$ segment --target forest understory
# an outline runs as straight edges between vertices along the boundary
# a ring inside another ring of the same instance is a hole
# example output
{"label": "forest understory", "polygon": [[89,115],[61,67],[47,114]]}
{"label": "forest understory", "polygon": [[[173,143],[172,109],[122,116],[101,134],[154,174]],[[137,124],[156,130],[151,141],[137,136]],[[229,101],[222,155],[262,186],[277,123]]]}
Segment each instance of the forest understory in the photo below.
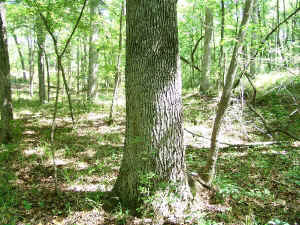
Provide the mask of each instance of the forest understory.
{"label": "forest understory", "polygon": [[[125,127],[125,99],[119,98],[113,123],[109,124],[109,112],[112,95],[110,90],[101,90],[99,100],[92,104],[73,96],[73,103],[76,125],[73,129],[65,98],[58,106],[57,128],[55,134],[55,142],[50,145],[50,137],[53,108],[53,102],[40,105],[37,96],[32,100],[26,92],[28,84],[18,80],[13,86],[13,104],[15,120],[13,122],[13,143],[0,146],[0,224],[65,224],[154,224],[152,215],[134,216],[117,200],[107,197],[117,177],[123,150]],[[248,98],[241,98],[241,91],[236,91],[225,117],[221,133],[218,138],[220,149],[217,167],[217,176],[214,182],[215,192],[203,190],[203,209],[188,213],[183,224],[286,224],[295,225],[300,223],[300,164],[300,141],[296,141],[282,133],[269,134],[260,118],[248,108],[246,102],[250,102],[252,90],[247,86],[243,93]],[[218,100],[218,95],[203,96],[191,90],[183,94],[186,159],[189,172],[196,171],[205,165],[209,148],[211,131]],[[257,85],[256,108],[271,128],[279,128],[299,137],[300,131],[300,113],[299,109],[300,85],[299,76],[290,75],[290,79],[282,79],[268,85]]]}

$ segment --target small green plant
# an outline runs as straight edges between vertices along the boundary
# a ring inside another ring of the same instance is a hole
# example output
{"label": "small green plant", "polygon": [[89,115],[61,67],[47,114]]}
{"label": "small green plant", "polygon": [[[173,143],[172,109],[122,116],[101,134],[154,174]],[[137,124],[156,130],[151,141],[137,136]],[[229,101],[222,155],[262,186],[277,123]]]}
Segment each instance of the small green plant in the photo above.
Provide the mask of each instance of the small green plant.
{"label": "small green plant", "polygon": [[32,203],[28,202],[27,200],[23,200],[22,204],[23,202],[23,206],[26,210],[30,210],[32,207]]}

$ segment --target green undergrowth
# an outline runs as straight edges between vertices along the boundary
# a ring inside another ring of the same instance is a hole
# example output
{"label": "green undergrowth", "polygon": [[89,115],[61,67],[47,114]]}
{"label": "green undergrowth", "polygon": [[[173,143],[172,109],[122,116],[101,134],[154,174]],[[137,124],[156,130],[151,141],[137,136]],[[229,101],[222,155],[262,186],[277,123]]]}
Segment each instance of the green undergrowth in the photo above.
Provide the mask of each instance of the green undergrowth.
{"label": "green undergrowth", "polygon": [[[114,198],[108,198],[107,194],[114,184],[117,177],[122,155],[125,130],[125,112],[124,105],[118,105],[115,119],[112,124],[107,124],[111,98],[111,93],[99,99],[97,104],[88,103],[80,98],[74,97],[73,106],[76,126],[72,129],[66,98],[59,102],[57,124],[54,144],[50,143],[51,120],[53,111],[53,102],[40,105],[36,97],[32,100],[22,94],[14,97],[15,119],[13,123],[14,144],[0,146],[0,224],[112,224],[134,224],[141,218],[136,218]],[[217,176],[214,184],[218,191],[209,198],[211,205],[222,206],[225,210],[212,207],[205,210],[193,224],[225,224],[248,225],[261,224],[292,225],[299,223],[300,213],[299,203],[300,173],[300,144],[280,133],[274,138],[286,141],[267,146],[221,147],[217,167]],[[289,115],[298,108],[292,104],[292,99],[286,95],[285,88],[298,100],[300,85],[299,79],[295,78],[293,82],[286,80],[286,85],[279,90],[274,82],[263,94],[257,96],[256,110],[260,112],[271,126],[281,126],[294,134],[299,134],[299,113]],[[212,128],[217,102],[217,96],[205,96],[188,92],[184,96],[184,108],[185,128],[203,131],[203,127]],[[227,111],[223,134],[226,142],[232,142],[226,139],[232,136],[242,125],[251,134],[252,142],[263,140],[270,141],[267,135],[262,135],[253,128],[258,127],[264,131],[261,121],[250,110],[244,109],[243,119],[248,122],[243,124],[238,120],[231,120],[238,112],[233,102]],[[186,159],[189,171],[196,171],[206,164],[209,149],[201,144],[206,140],[200,137],[186,138]],[[53,152],[55,156],[56,173],[53,164]],[[57,178],[57,191],[55,191],[55,174]],[[210,137],[209,131],[205,136]]]}

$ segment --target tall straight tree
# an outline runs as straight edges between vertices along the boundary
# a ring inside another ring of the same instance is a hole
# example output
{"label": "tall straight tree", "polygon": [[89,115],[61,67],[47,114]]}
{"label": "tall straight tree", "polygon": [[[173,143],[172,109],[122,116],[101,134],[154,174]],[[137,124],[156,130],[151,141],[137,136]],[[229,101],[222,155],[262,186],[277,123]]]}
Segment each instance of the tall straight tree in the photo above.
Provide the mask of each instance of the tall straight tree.
{"label": "tall straight tree", "polygon": [[[126,4],[126,61],[125,76],[126,98],[126,125],[125,148],[119,175],[115,184],[114,190],[120,198],[122,202],[133,208],[138,207],[142,202],[143,197],[152,196],[159,201],[152,201],[155,212],[164,216],[171,211],[179,210],[175,205],[180,205],[181,209],[185,208],[192,196],[187,180],[183,139],[182,103],[181,94],[181,77],[178,53],[178,37],[176,0],[128,0]],[[177,197],[173,204],[165,199],[173,193]],[[165,184],[166,189],[161,188]],[[172,190],[168,184],[173,186]]]}
{"label": "tall straight tree", "polygon": [[98,62],[97,64],[98,58],[97,49],[96,45],[99,37],[98,30],[98,25],[96,19],[95,19],[97,7],[98,6],[100,1],[98,0],[90,0],[89,2],[90,16],[90,22],[89,26],[90,26],[89,47],[89,54],[88,75],[88,90],[87,94],[88,100],[93,101],[97,95],[97,76]]}
{"label": "tall straight tree", "polygon": [[7,39],[5,13],[5,9],[4,2],[0,2],[0,107],[1,112],[0,131],[0,143],[8,143],[11,138],[11,122],[13,118],[12,107],[11,89],[10,82],[10,68],[8,50]]}
{"label": "tall straight tree", "polygon": [[15,33],[12,33],[12,35],[14,39],[18,52],[20,58],[21,64],[23,75],[23,79],[26,80],[27,80],[25,66],[24,57],[21,49],[21,45],[18,41],[17,37]]}
{"label": "tall straight tree", "polygon": [[45,33],[42,22],[39,16],[36,19],[36,31],[38,48],[37,55],[38,70],[39,86],[39,95],[40,103],[43,104],[44,104],[46,99],[45,80],[44,65],[43,61],[44,57],[44,51],[45,37]]}
{"label": "tall straight tree", "polygon": [[210,87],[209,80],[210,71],[211,57],[211,45],[213,29],[213,15],[212,11],[213,10],[208,7],[206,7],[205,24],[205,35],[204,39],[205,39],[204,45],[204,49],[202,59],[201,74],[200,87],[200,91],[205,92],[203,93],[207,92]]}

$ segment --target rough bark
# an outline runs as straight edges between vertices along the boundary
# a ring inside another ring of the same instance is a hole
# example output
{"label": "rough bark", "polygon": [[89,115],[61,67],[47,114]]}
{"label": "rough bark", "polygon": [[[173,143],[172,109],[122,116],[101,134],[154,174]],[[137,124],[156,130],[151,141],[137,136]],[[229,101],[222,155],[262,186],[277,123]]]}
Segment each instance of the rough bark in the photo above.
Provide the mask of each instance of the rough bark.
{"label": "rough bark", "polygon": [[120,22],[119,35],[119,46],[117,59],[117,63],[115,76],[115,80],[113,97],[110,111],[109,120],[110,121],[112,121],[113,120],[114,106],[117,99],[118,93],[118,89],[121,79],[121,67],[120,69],[121,63],[122,45],[122,38],[123,40],[122,33],[123,20],[124,10],[124,1],[122,1],[121,6]]}
{"label": "rough bark", "polygon": [[207,91],[210,87],[209,77],[208,77],[210,73],[211,55],[211,47],[213,28],[213,16],[212,11],[211,9],[207,7],[206,9],[205,24],[204,49],[202,59],[201,73],[200,86],[200,91],[206,93]]}
{"label": "rough bark", "polygon": [[12,34],[12,35],[14,39],[18,52],[20,58],[21,66],[23,74],[23,79],[26,80],[27,80],[26,73],[25,65],[24,60],[24,59],[21,49],[20,43],[18,41],[17,37],[15,33]]}
{"label": "rough bark", "polygon": [[6,28],[5,9],[4,2],[0,2],[0,103],[1,109],[0,107],[1,112],[0,129],[0,142],[5,144],[9,142],[12,138],[11,133],[11,122],[13,118],[12,107],[11,89],[10,82],[10,69],[8,49]]}
{"label": "rough bark", "polygon": [[[177,210],[185,209],[192,196],[187,181],[185,159],[185,153],[183,143],[183,130],[181,92],[181,76],[179,68],[177,17],[176,6],[177,0],[142,0],[138,1],[128,0],[126,6],[126,63],[125,76],[126,98],[126,133],[125,148],[119,175],[114,188],[122,202],[135,210],[145,198],[154,196],[153,206],[157,215],[166,216],[173,210],[176,215]],[[179,194],[173,203],[166,201],[167,196],[176,197],[171,192]]]}
{"label": "rough bark", "polygon": [[39,86],[39,99],[41,104],[44,104],[46,99],[45,79],[44,66],[43,60],[44,58],[44,51],[45,37],[45,33],[43,29],[42,22],[41,24],[40,18],[37,18],[36,25],[36,31],[38,48],[37,55],[38,72]]}
{"label": "rough bark", "polygon": [[88,89],[87,96],[89,101],[93,101],[96,98],[97,94],[97,76],[98,62],[97,64],[98,58],[97,47],[96,47],[99,36],[98,31],[98,26],[95,19],[97,6],[98,6],[99,2],[98,0],[91,0],[90,2],[89,0],[90,16],[90,23],[89,27],[90,31],[89,40],[89,55],[88,76]]}
{"label": "rough bark", "polygon": [[216,164],[218,156],[217,140],[221,125],[222,120],[224,116],[225,111],[227,108],[230,100],[232,88],[236,73],[237,67],[239,60],[239,53],[242,46],[242,42],[244,38],[245,32],[249,18],[249,15],[251,11],[253,0],[246,0],[243,16],[240,27],[239,32],[237,36],[237,40],[233,51],[229,68],[227,74],[225,84],[220,101],[218,105],[216,116],[214,123],[211,140],[211,145],[207,164],[205,168],[202,172],[204,180],[210,185],[215,177],[215,172]]}

